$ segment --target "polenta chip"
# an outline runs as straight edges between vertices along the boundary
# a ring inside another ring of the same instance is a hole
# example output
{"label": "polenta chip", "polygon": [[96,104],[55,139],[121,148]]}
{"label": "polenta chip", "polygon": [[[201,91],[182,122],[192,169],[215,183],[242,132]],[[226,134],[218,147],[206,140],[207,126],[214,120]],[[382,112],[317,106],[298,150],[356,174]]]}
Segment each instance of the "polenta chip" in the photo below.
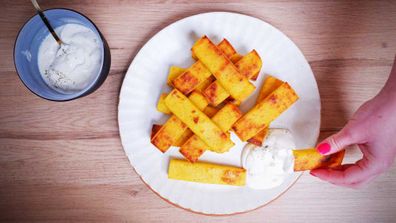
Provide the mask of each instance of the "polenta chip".
{"label": "polenta chip", "polygon": [[295,159],[294,164],[294,171],[300,171],[311,170],[321,168],[334,168],[339,167],[342,163],[343,157],[344,159],[345,150],[340,151],[334,154],[329,155],[325,156],[321,154],[314,148],[309,148],[311,149],[297,150],[293,150],[293,154]]}
{"label": "polenta chip", "polygon": [[215,81],[212,83],[202,92],[208,101],[212,106],[216,106],[220,104],[231,95],[220,85],[219,81]]}
{"label": "polenta chip", "polygon": [[156,133],[152,138],[151,140],[152,144],[158,148],[161,152],[166,152],[170,147],[172,145],[182,136],[187,127],[183,122],[179,120],[176,116],[172,115],[167,121]]}
{"label": "polenta chip", "polygon": [[247,113],[243,117],[237,121],[233,127],[233,129],[238,136],[242,141],[246,141],[258,133],[262,130],[268,127],[270,123],[288,108],[298,99],[298,96],[288,83],[284,83],[262,101],[257,104]]}
{"label": "polenta chip", "polygon": [[223,53],[226,57],[230,58],[236,54],[236,50],[233,47],[229,42],[228,40],[224,38],[217,46]]}
{"label": "polenta chip", "polygon": [[215,81],[215,78],[212,76],[211,76],[197,86],[195,89],[196,91],[203,92],[211,83]]}
{"label": "polenta chip", "polygon": [[212,117],[217,113],[219,109],[215,108],[217,107],[207,106],[203,111],[207,116],[211,118]]}
{"label": "polenta chip", "polygon": [[165,104],[165,99],[167,95],[167,93],[162,93],[160,96],[159,100],[157,104],[157,110],[163,113],[167,114],[171,114],[171,112],[167,107]]}
{"label": "polenta chip", "polygon": [[[284,82],[274,77],[269,75],[265,80],[260,91],[256,101],[256,104],[263,100],[270,94],[280,86],[284,83]],[[262,130],[257,134],[253,137],[251,139],[247,140],[248,142],[258,146],[261,146],[264,139],[268,132],[268,128],[264,128],[266,129]]]}
{"label": "polenta chip", "polygon": [[[242,116],[242,112],[234,104],[230,103],[221,108],[212,118],[212,121],[218,126],[226,133],[236,121]],[[200,156],[204,153],[204,151],[208,149],[208,145],[205,144],[201,139],[194,135],[183,144],[180,149],[180,153],[184,155],[190,162],[196,162]]]}
{"label": "polenta chip", "polygon": [[186,70],[187,69],[176,66],[171,66],[169,70],[167,81],[167,84],[172,87],[173,85],[172,86],[172,81],[177,77],[186,71]]}
{"label": "polenta chip", "polygon": [[244,186],[246,181],[246,172],[243,168],[231,166],[202,162],[195,163],[191,163],[187,161],[176,159],[171,159],[169,163],[168,174],[168,178],[170,179],[188,181],[201,183],[214,184],[218,184],[240,186]]}
{"label": "polenta chip", "polygon": [[154,136],[159,130],[162,126],[160,125],[154,124],[152,127],[151,134],[150,138],[152,139]]}
{"label": "polenta chip", "polygon": [[255,89],[255,86],[244,76],[240,73],[232,62],[222,53],[220,49],[215,45],[205,36],[196,42],[192,48],[192,50],[200,61],[201,61],[216,78],[232,97],[238,100],[242,101],[248,97]]}
{"label": "polenta chip", "polygon": [[252,80],[256,80],[262,67],[262,61],[260,57],[256,51],[252,49],[252,51],[240,59],[235,65],[241,74],[248,78]]}
{"label": "polenta chip", "polygon": [[192,131],[190,129],[186,129],[182,135],[178,138],[174,144],[171,145],[175,146],[180,147],[187,142],[187,140],[193,136],[194,135]]}
{"label": "polenta chip", "polygon": [[283,84],[284,82],[270,75],[265,79],[265,80],[257,98],[256,104],[257,103],[263,100],[275,90]]}
{"label": "polenta chip", "polygon": [[267,136],[269,128],[267,127],[262,130],[257,134],[251,138],[247,140],[248,142],[257,146],[262,146],[263,141],[266,136]]}
{"label": "polenta chip", "polygon": [[184,94],[186,95],[193,91],[196,87],[210,77],[211,75],[210,71],[206,68],[204,64],[199,61],[197,61],[189,68],[183,73],[175,78],[172,82],[173,86]]}
{"label": "polenta chip", "polygon": [[200,93],[197,91],[193,91],[188,98],[198,109],[202,111],[203,110],[207,107],[208,103],[208,102],[204,96]]}
{"label": "polenta chip", "polygon": [[175,116],[176,116],[191,129],[191,131],[204,141],[208,145],[212,151],[221,153],[229,150],[234,144],[226,134],[208,117],[201,111],[185,96],[178,90],[174,89],[173,91],[169,93],[165,100],[167,106]]}

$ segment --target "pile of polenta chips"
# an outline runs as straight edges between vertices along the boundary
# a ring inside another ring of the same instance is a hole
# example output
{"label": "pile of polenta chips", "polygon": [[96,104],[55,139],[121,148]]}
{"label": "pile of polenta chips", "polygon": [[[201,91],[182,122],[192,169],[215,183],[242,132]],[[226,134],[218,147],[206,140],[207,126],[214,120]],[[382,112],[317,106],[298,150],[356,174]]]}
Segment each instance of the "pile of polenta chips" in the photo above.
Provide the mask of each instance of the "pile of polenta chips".
{"label": "pile of polenta chips", "polygon": [[[172,146],[180,147],[179,152],[189,161],[171,160],[169,170],[169,178],[208,183],[216,183],[232,185],[244,185],[246,173],[243,168],[212,164],[197,162],[200,156],[207,150],[218,153],[228,152],[235,145],[231,140],[229,131],[233,130],[241,140],[260,146],[267,133],[270,123],[297,101],[298,96],[288,83],[271,76],[266,77],[261,89],[255,106],[249,110],[246,114],[242,114],[238,106],[254,92],[255,86],[250,82],[256,80],[262,67],[262,61],[258,53],[254,50],[243,56],[237,53],[231,44],[225,39],[216,45],[205,35],[192,46],[192,57],[197,61],[188,68],[171,67],[168,75],[167,84],[173,88],[171,92],[161,94],[157,106],[159,111],[171,116],[163,125],[153,125],[151,137],[151,143],[164,153]],[[306,167],[299,167],[300,171]]]}
{"label": "pile of polenta chips", "polygon": [[[217,46],[205,36],[196,42],[192,48],[192,55],[197,61],[186,69],[172,66],[168,76],[168,85],[175,87],[169,94],[165,93],[161,95],[157,106],[158,110],[171,116],[163,126],[154,125],[151,142],[161,151],[165,152],[172,146],[180,146],[180,151],[190,162],[196,162],[206,149],[218,153],[226,152],[235,145],[231,140],[229,130],[233,129],[238,136],[244,141],[248,140],[258,145],[264,137],[268,124],[296,101],[298,97],[289,85],[273,77],[267,78],[259,97],[257,105],[244,115],[238,108],[239,104],[251,95],[256,88],[250,81],[256,80],[262,66],[262,61],[255,49],[243,56],[237,53],[231,44],[224,38]],[[272,96],[266,100],[268,95]]]}

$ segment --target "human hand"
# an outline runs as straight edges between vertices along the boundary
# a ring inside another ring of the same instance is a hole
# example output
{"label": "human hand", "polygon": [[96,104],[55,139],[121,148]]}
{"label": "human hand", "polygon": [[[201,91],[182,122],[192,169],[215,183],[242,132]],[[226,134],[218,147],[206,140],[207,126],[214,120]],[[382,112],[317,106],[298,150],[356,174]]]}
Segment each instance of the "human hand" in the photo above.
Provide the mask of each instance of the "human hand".
{"label": "human hand", "polygon": [[363,158],[354,164],[350,164],[342,165],[340,169],[318,169],[310,171],[312,175],[336,185],[354,188],[357,188],[372,180],[377,176],[389,169],[394,161],[396,154],[396,57],[388,80],[384,87],[377,96],[363,104],[355,113],[342,130],[326,139],[319,144],[317,148],[320,153],[328,155],[341,150],[350,145],[357,145],[363,154]]}

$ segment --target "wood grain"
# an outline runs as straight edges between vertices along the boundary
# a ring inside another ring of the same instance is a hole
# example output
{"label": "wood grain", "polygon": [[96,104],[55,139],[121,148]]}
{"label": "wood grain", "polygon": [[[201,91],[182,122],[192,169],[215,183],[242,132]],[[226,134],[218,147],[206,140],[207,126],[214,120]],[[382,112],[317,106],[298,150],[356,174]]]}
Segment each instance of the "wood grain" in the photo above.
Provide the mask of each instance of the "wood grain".
{"label": "wood grain", "polygon": [[[249,213],[226,217],[211,217],[198,215],[176,208],[160,199],[145,186],[130,166],[120,144],[117,121],[118,94],[125,72],[134,56],[148,39],[162,28],[181,18],[198,13],[212,11],[233,11],[255,16],[272,24],[284,32],[299,46],[311,65],[317,79],[322,100],[322,114],[321,139],[339,130],[358,107],[378,92],[387,78],[396,49],[396,5],[394,1],[243,1],[142,1],[106,0],[66,1],[40,1],[43,8],[63,7],[75,9],[85,14],[95,22],[104,34],[111,48],[112,62],[111,72],[103,86],[93,94],[75,101],[60,103],[49,102],[32,95],[19,80],[15,72],[12,56],[13,45],[18,31],[23,24],[34,12],[28,1],[4,1],[0,21],[0,221],[100,221],[163,222],[291,222],[337,222],[395,222],[396,213],[396,167],[365,188],[358,190],[344,189],[322,182],[306,174],[283,196],[266,207]],[[349,152],[350,161],[356,160],[360,154],[352,148]]]}

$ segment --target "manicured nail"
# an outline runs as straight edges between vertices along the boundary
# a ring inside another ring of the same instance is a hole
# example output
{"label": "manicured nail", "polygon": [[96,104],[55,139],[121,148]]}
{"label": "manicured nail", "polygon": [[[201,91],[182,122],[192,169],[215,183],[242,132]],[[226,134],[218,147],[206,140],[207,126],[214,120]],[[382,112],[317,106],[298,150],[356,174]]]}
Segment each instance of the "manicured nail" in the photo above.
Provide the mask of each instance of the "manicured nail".
{"label": "manicured nail", "polygon": [[324,155],[325,154],[329,152],[331,148],[330,146],[331,145],[327,143],[324,143],[320,144],[317,148],[317,149],[319,152],[320,153]]}

